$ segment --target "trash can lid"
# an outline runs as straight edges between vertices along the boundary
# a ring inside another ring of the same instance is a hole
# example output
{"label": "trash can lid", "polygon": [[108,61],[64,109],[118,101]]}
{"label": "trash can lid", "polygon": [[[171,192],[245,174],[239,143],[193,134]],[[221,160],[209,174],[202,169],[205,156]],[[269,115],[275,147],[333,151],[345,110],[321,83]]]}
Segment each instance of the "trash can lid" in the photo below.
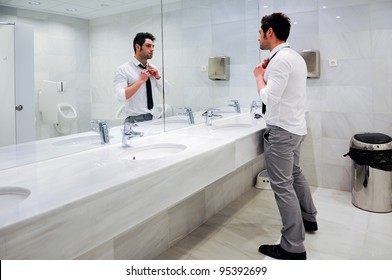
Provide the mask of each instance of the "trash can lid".
{"label": "trash can lid", "polygon": [[358,134],[354,135],[354,138],[359,141],[364,143],[373,144],[384,144],[388,143],[392,141],[392,139],[390,136],[380,133],[361,133],[363,134]]}

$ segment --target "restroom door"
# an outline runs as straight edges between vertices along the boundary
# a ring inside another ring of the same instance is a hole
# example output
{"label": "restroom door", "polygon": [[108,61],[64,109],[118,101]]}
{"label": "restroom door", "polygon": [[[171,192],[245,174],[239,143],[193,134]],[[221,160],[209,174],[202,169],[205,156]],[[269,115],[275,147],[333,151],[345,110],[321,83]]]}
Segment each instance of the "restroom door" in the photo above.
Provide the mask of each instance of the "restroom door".
{"label": "restroom door", "polygon": [[16,129],[15,106],[15,87],[14,68],[15,70],[14,61],[14,32],[15,28],[14,24],[0,23],[0,100],[0,147],[17,143],[16,142]]}
{"label": "restroom door", "polygon": [[22,143],[36,140],[36,119],[35,115],[37,99],[34,89],[34,31],[32,26],[20,23],[16,23],[15,26],[15,99],[14,113],[16,118],[16,143]]}

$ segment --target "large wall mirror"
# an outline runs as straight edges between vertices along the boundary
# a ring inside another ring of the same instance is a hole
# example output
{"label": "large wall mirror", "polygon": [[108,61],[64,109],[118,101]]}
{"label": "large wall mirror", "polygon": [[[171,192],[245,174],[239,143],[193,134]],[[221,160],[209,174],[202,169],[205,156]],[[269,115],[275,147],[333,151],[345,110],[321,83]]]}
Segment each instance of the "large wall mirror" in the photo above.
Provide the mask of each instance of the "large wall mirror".
{"label": "large wall mirror", "polygon": [[[39,140],[90,131],[92,119],[106,119],[110,126],[122,126],[124,117],[121,103],[113,97],[113,77],[115,69],[133,56],[132,40],[137,32],[150,32],[156,37],[154,58],[150,61],[158,67],[169,84],[159,102],[163,113],[160,122],[157,121],[156,132],[162,132],[188,125],[187,108],[191,108],[198,123],[202,121],[202,113],[209,108],[219,109],[223,117],[236,111],[230,104],[231,100],[237,100],[243,112],[249,109],[250,104],[257,96],[252,75],[253,68],[259,61],[258,33],[260,0],[224,0],[204,1],[182,0],[137,0],[129,1],[121,7],[114,7],[109,14],[91,17],[90,10],[100,14],[100,10],[110,9],[114,1],[90,3],[91,7],[85,6],[88,1],[70,1],[66,4],[55,1],[45,1],[40,8],[34,7],[28,8],[26,2],[23,7],[19,7],[21,1],[8,0],[0,2],[0,22],[22,23],[34,27],[34,89],[38,106],[40,93],[46,81],[53,81],[59,87],[58,102],[71,105],[77,113],[77,118],[66,133],[61,133],[51,124],[44,121],[38,107],[36,111],[36,140]],[[208,78],[208,59],[217,56],[230,57],[230,78],[226,80],[212,80]],[[85,16],[72,15],[72,9],[62,14],[50,11],[71,6],[76,5]],[[178,119],[180,125],[175,124]]]}

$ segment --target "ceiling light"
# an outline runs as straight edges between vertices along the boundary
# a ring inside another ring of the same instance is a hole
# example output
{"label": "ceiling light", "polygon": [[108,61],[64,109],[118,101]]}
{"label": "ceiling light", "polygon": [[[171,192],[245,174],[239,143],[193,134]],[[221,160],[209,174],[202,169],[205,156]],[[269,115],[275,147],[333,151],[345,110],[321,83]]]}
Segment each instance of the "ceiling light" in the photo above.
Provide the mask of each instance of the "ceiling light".
{"label": "ceiling light", "polygon": [[34,1],[30,1],[29,3],[28,1],[28,4],[33,5],[39,5],[42,3]]}
{"label": "ceiling light", "polygon": [[78,10],[75,8],[69,8],[67,9],[66,10],[66,11],[71,12],[75,12]]}

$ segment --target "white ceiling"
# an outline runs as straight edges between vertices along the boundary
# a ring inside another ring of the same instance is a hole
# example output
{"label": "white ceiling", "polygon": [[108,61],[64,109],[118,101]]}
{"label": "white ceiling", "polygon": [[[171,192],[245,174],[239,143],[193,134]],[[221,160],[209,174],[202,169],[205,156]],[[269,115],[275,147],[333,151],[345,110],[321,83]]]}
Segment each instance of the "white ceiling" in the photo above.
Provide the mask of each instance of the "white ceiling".
{"label": "white ceiling", "polygon": [[[161,0],[0,0],[0,10],[4,6],[37,11],[81,18],[86,19],[91,19],[120,13],[160,4]],[[173,2],[173,0],[165,0],[165,2]],[[35,5],[34,3],[40,3]]]}

